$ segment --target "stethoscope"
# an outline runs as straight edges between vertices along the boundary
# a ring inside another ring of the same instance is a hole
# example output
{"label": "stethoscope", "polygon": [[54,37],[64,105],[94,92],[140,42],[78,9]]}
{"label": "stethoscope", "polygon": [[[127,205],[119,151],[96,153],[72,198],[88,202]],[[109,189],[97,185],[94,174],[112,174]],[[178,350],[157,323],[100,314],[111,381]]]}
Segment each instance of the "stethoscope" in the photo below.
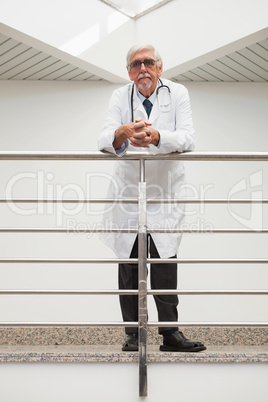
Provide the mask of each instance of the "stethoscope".
{"label": "stethoscope", "polygon": [[[164,105],[160,105],[160,109],[166,109],[164,110],[160,110],[163,112],[168,112],[170,109],[165,106],[169,106],[171,103],[171,93],[170,89],[166,84],[165,86],[160,78],[157,79],[159,80],[161,85],[159,86],[158,87],[156,91],[156,97],[158,97],[159,93],[159,91],[163,89],[167,89],[168,90],[167,95],[168,93],[169,98],[167,101],[167,105],[163,104]],[[134,109],[133,105],[134,91],[134,84],[132,85],[131,98],[131,121],[134,122]]]}

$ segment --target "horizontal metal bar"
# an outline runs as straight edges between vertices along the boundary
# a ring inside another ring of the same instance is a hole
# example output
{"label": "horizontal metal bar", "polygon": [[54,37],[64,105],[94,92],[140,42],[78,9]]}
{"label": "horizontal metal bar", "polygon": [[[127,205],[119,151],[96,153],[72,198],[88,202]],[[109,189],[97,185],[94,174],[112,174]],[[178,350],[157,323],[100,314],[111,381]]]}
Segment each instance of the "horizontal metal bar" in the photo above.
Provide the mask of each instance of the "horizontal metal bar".
{"label": "horizontal metal bar", "polygon": [[180,198],[167,198],[163,199],[147,199],[147,203],[150,204],[157,204],[159,203],[164,204],[175,203],[196,204],[239,204],[264,203],[264,204],[268,203],[268,199],[202,199],[198,198],[194,199]]}
{"label": "horizontal metal bar", "polygon": [[0,322],[0,327],[67,327],[65,326],[72,327],[126,327],[136,327],[138,326],[138,322],[24,322],[6,321],[4,322]]}
{"label": "horizontal metal bar", "polygon": [[[109,228],[84,228],[80,230],[74,227],[70,228],[0,228],[0,233],[70,233],[110,233],[137,233],[137,229],[131,229]],[[148,228],[147,233],[175,233],[210,234],[214,233],[219,234],[250,234],[255,233],[262,234],[260,233],[266,234],[268,233],[268,229],[217,229],[201,229],[197,228],[187,229],[180,228],[172,229],[160,229],[162,228],[152,229]]]}
{"label": "horizontal metal bar", "polygon": [[[44,258],[0,258],[0,263],[61,263],[94,264],[98,263],[101,264],[126,264],[124,263],[133,264],[137,264],[139,259],[78,259]],[[170,263],[189,264],[216,264],[220,263],[225,264],[243,264],[247,263],[252,264],[268,264],[268,259],[181,259],[177,258],[167,259],[156,259],[148,258],[147,261],[148,264],[166,264]]]}
{"label": "horizontal metal bar", "polygon": [[148,295],[177,295],[209,295],[268,295],[268,290],[165,290],[163,289],[151,290],[152,289],[148,290]]}
{"label": "horizontal metal bar", "polygon": [[[0,327],[137,327],[139,322],[25,322],[5,321],[0,323]],[[163,321],[161,322],[148,322],[148,326],[153,327],[168,327],[172,326],[191,327],[268,327],[268,322],[183,322]]]}
{"label": "horizontal metal bar", "polygon": [[134,290],[130,289],[128,290],[0,290],[0,295],[76,295],[80,296],[87,295],[138,295],[138,290]]}
{"label": "horizontal metal bar", "polygon": [[225,264],[243,264],[247,263],[251,264],[255,263],[260,264],[266,264],[268,263],[268,259],[181,259],[177,258],[163,259],[158,259],[148,258],[146,263],[155,264],[162,264],[162,263],[166,264],[170,263],[189,264],[216,264],[220,263]]}
{"label": "horizontal metal bar", "polygon": [[138,263],[138,259],[87,259],[79,259],[75,258],[73,259],[51,258],[0,258],[0,263],[64,263],[87,264],[98,264],[96,263],[105,264],[127,264],[125,263],[132,264],[136,264]]}
{"label": "horizontal metal bar", "polygon": [[[121,157],[120,160],[180,160],[203,161],[268,161],[268,152],[220,152],[193,151],[189,152],[175,152],[167,154],[163,154],[153,155],[148,152],[142,153],[135,153],[130,152]],[[95,151],[81,152],[83,151],[14,151],[0,151],[0,160],[77,160],[118,160],[118,156],[114,154],[110,153]]]}
{"label": "horizontal metal bar", "polygon": [[119,203],[136,204],[138,203],[138,199],[132,198],[110,199],[55,199],[33,198],[0,198],[0,203],[93,203],[91,204],[100,203]]}
{"label": "horizontal metal bar", "polygon": [[160,322],[148,322],[148,326],[153,327],[168,327],[172,326],[195,327],[195,326],[200,327],[266,327],[268,326],[268,322],[178,322],[162,321]]}
{"label": "horizontal metal bar", "polygon": [[[139,200],[134,198],[106,199],[58,199],[24,198],[0,198],[0,203],[64,203],[93,203],[91,204],[100,203],[116,203],[137,204]],[[147,199],[147,204],[168,204],[173,203],[196,204],[255,204],[253,203],[262,204],[268,204],[268,199],[199,199],[171,198],[166,198],[164,199]]]}
{"label": "horizontal metal bar", "polygon": [[[0,290],[0,295],[80,295],[78,296],[85,295],[137,295],[139,290],[10,290]],[[268,290],[183,290],[149,289],[147,292],[148,295],[268,295]]]}
{"label": "horizontal metal bar", "polygon": [[0,228],[0,233],[80,233],[78,234],[85,233],[137,233],[139,229],[134,229],[104,228],[84,228],[81,230],[77,229],[73,227],[74,228]]}
{"label": "horizontal metal bar", "polygon": [[175,229],[152,229],[148,228],[147,232],[150,233],[184,233],[209,234],[213,233],[222,234],[238,234],[263,233],[268,233],[268,229],[238,229],[209,229],[198,229],[200,228],[194,229],[196,228],[188,229],[179,229],[181,228]]}

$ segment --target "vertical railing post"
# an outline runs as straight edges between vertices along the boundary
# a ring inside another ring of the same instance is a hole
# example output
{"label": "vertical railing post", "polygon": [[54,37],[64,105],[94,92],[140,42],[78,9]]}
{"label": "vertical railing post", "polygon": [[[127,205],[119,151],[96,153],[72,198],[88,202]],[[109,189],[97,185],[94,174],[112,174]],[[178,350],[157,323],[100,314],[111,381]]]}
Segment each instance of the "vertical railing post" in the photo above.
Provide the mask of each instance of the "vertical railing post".
{"label": "vertical railing post", "polygon": [[139,282],[139,288],[138,286],[139,293],[138,298],[139,302],[139,326],[138,330],[139,340],[139,396],[147,396],[147,238],[146,215],[146,193],[145,170],[145,160],[140,160],[140,171],[139,194],[139,218],[138,241],[138,260]]}

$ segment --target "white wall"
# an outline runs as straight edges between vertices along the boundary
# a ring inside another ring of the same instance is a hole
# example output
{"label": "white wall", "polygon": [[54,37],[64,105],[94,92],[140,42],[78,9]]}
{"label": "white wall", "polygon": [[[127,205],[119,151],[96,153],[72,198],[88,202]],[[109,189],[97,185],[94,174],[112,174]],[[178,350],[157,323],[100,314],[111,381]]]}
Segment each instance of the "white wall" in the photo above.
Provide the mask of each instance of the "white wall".
{"label": "white wall", "polygon": [[37,364],[0,364],[1,387],[0,392],[1,402],[15,402],[19,400],[23,402],[56,402],[60,401],[71,402],[75,401],[84,402],[88,401],[101,402],[113,401],[122,402],[139,402],[145,400],[149,402],[159,402],[167,399],[188,402],[202,401],[213,402],[253,402],[267,402],[267,365],[263,364],[172,364],[168,363],[162,364],[148,364],[148,398],[139,398],[138,393],[138,365],[129,363],[81,364],[47,364],[43,363]]}
{"label": "white wall", "polygon": [[[1,81],[0,86],[0,150],[95,150],[97,135],[102,125],[111,93],[115,86],[104,82],[89,83],[73,82],[27,82]],[[197,150],[266,151],[268,145],[267,126],[267,84],[192,83],[189,87],[197,139]],[[13,188],[13,197],[37,197],[37,178],[39,178],[39,192],[47,196],[63,193],[67,197],[73,197],[78,194],[105,197],[108,180],[104,177],[110,173],[113,162],[54,162],[0,161],[0,197],[4,197],[7,185]],[[109,296],[100,299],[96,296],[81,297],[1,296],[0,321],[117,321],[121,319],[117,297]],[[117,289],[117,266],[102,266],[42,264],[25,265],[1,264],[0,279],[2,289]],[[203,191],[208,198],[228,197],[233,190],[235,197],[267,196],[267,164],[259,162],[210,162],[188,162],[189,197],[201,196]],[[100,258],[114,257],[113,253],[98,241],[98,237],[75,233],[48,235],[0,234],[1,257]],[[180,289],[262,289],[267,282],[267,265],[181,265],[179,269]],[[208,296],[198,297],[186,296],[180,298],[180,320],[185,321],[259,321],[268,319],[265,299],[259,296],[245,297],[213,297],[213,304]],[[179,258],[267,258],[267,235],[257,233],[253,235],[185,235],[179,251]],[[26,216],[0,204],[1,227],[47,227],[61,225],[70,225],[82,230],[101,221],[100,207],[96,206],[88,213],[86,209],[70,211],[73,207],[38,206],[37,214],[32,214],[35,205],[29,204],[24,207],[30,213]],[[267,227],[267,208],[245,206],[239,210],[237,206],[215,206],[196,207],[188,206],[186,221],[189,227],[249,227],[256,225]],[[154,304],[150,301],[150,318],[156,319]],[[240,183],[242,187],[234,187]]]}

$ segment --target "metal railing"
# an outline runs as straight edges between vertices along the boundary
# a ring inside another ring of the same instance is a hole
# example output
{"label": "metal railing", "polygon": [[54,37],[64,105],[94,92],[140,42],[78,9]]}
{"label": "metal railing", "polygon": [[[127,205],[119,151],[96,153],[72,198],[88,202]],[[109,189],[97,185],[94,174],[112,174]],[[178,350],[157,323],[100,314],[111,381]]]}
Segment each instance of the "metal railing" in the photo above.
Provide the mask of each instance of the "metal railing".
{"label": "metal railing", "polygon": [[[138,259],[70,259],[45,258],[41,259],[35,258],[0,258],[0,263],[44,263],[75,264],[106,263],[110,264],[119,263],[129,263],[138,264],[139,276],[139,283],[138,290],[17,290],[0,290],[0,295],[138,295],[139,305],[139,315],[138,322],[4,322],[0,322],[0,326],[99,326],[132,327],[138,326],[139,340],[139,396],[147,396],[147,326],[163,327],[176,325],[185,326],[267,326],[268,322],[147,322],[147,295],[168,295],[172,294],[181,295],[268,295],[268,290],[168,290],[164,289],[152,290],[147,290],[147,263],[163,263],[200,264],[228,263],[235,264],[268,264],[268,259],[183,259],[177,258],[171,259],[159,259],[147,258],[147,233],[207,233],[201,229],[147,229],[146,222],[146,208],[149,203],[169,203],[173,202],[188,203],[224,204],[228,203],[241,204],[268,203],[268,199],[189,199],[185,198],[171,199],[147,199],[146,194],[145,165],[146,160],[174,160],[197,161],[268,161],[268,152],[187,152],[183,153],[174,153],[162,155],[140,154],[131,153],[121,157],[120,160],[134,160],[139,161],[139,192],[138,199],[69,199],[65,200],[32,198],[0,198],[0,203],[79,203],[105,203],[109,202],[132,203],[138,203],[139,215],[139,225],[138,230],[132,229],[125,229],[97,228],[85,229],[85,233],[102,233],[106,232],[137,233],[139,238]],[[120,158],[115,155],[99,152],[37,152],[0,152],[0,160],[102,160],[116,161]],[[0,233],[71,233],[70,228],[0,228]],[[250,233],[267,234],[268,229],[210,229],[208,233],[233,233],[246,234]]]}

